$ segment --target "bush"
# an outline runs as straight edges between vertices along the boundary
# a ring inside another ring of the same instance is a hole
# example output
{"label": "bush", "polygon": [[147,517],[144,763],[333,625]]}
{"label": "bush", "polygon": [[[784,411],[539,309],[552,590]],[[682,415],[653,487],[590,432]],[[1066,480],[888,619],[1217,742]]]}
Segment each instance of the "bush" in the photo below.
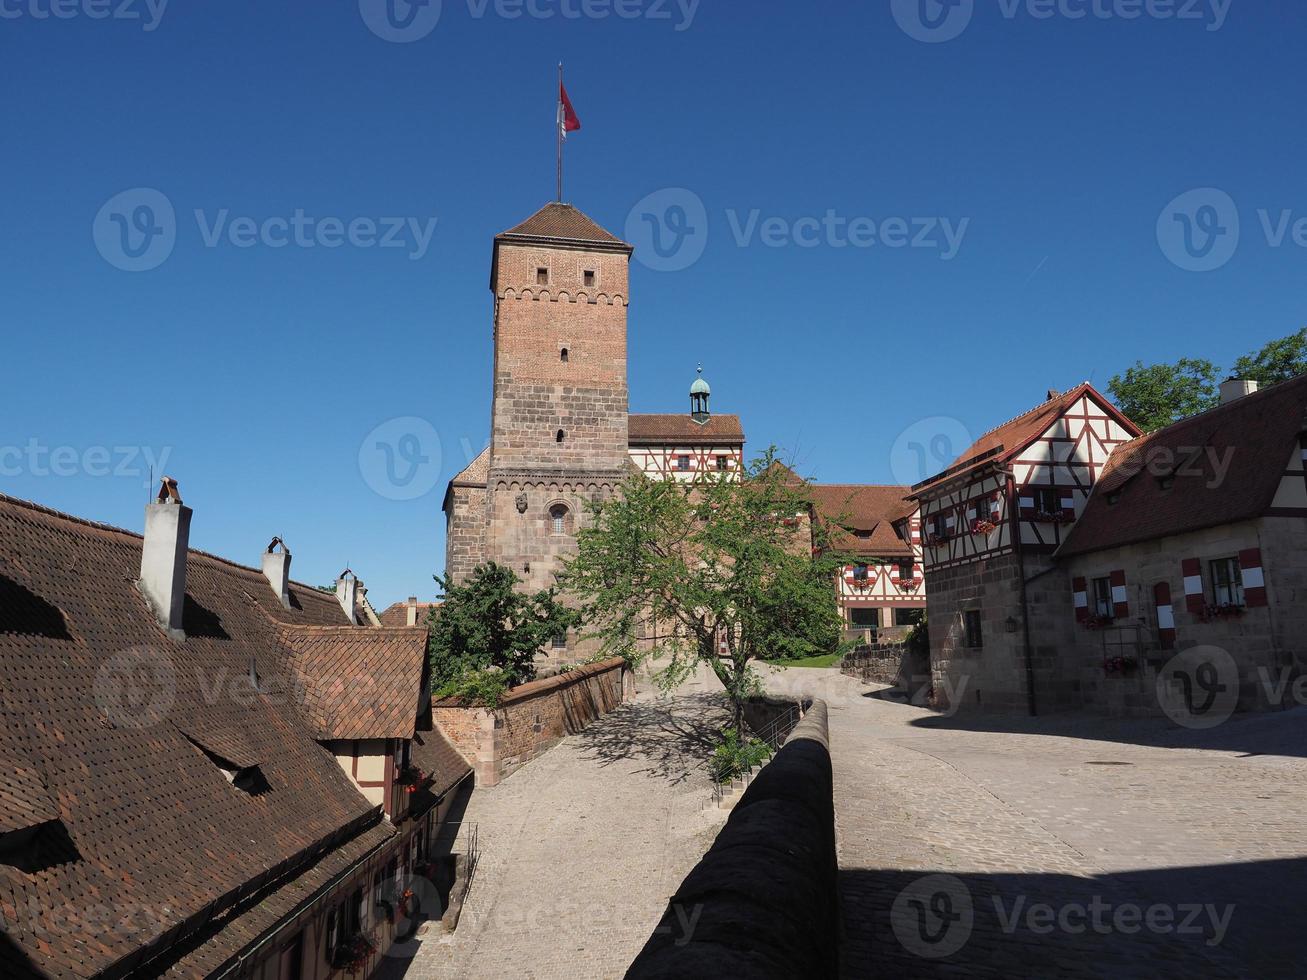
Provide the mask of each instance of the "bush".
{"label": "bush", "polygon": [[466,704],[497,708],[500,702],[510,685],[510,678],[506,673],[493,669],[468,670],[440,686],[436,691],[436,697],[458,699]]}
{"label": "bush", "polygon": [[726,782],[739,776],[762,764],[772,755],[772,749],[767,743],[752,737],[742,740],[738,731],[734,728],[726,728],[722,734],[722,742],[716,746],[713,756],[713,775],[716,782]]}

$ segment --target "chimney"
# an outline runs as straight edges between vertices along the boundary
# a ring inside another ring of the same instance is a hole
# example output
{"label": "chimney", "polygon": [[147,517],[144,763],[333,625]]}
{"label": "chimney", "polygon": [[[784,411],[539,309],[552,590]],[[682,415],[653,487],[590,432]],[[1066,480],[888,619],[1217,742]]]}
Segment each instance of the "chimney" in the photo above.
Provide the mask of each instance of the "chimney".
{"label": "chimney", "polygon": [[274,537],[262,557],[262,571],[278,598],[283,608],[290,609],[289,574],[292,556],[282,540],[278,537]]}
{"label": "chimney", "polygon": [[184,505],[174,479],[164,476],[155,502],[147,505],[140,577],[138,587],[163,627],[174,639],[183,640],[183,613],[186,583],[186,566],[192,510]]}
{"label": "chimney", "polygon": [[409,596],[406,614],[406,625],[411,627],[417,624],[418,605],[416,596]]}
{"label": "chimney", "polygon": [[336,595],[341,606],[351,624],[357,625],[357,608],[359,589],[360,584],[353,572],[347,568],[339,576],[336,583]]}
{"label": "chimney", "polygon": [[1252,380],[1231,378],[1220,384],[1220,403],[1224,405],[1259,391],[1259,382]]}
{"label": "chimney", "polygon": [[1046,401],[1052,401],[1060,397],[1062,393],[1058,389],[1050,388],[1046,390]]}

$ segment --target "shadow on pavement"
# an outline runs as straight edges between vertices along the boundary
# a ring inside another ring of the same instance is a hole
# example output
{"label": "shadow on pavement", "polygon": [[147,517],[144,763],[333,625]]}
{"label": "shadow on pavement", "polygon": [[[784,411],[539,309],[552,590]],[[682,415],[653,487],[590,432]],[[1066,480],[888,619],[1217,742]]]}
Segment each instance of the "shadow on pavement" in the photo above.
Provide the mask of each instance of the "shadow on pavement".
{"label": "shadow on pavement", "polygon": [[1297,924],[1307,898],[1307,858],[1130,872],[1097,878],[1033,874],[956,874],[925,871],[846,869],[840,872],[843,932],[842,976],[980,977],[1302,977],[1306,961]]}
{"label": "shadow on pavement", "polygon": [[696,772],[706,772],[721,729],[730,719],[721,695],[712,694],[686,694],[662,700],[629,702],[590,725],[575,736],[585,754],[605,766],[617,763],[644,763],[645,767],[632,770],[678,784],[687,780]]}

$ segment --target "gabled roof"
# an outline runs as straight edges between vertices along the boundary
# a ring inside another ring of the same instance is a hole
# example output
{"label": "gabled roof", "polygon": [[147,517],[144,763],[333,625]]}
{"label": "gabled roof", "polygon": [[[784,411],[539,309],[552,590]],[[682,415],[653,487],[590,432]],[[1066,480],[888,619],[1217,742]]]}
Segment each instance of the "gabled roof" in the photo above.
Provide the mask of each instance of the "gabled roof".
{"label": "gabled roof", "polygon": [[282,626],[279,639],[298,683],[296,688],[315,736],[321,740],[412,738],[422,697],[428,632],[425,626],[380,628]]}
{"label": "gabled roof", "polygon": [[1113,452],[1080,517],[1057,555],[1070,556],[1260,517],[1271,505],[1300,433],[1307,428],[1307,374],[1241,398],[1123,444]]}
{"label": "gabled roof", "polygon": [[408,626],[408,609],[412,606],[416,606],[417,614],[415,626],[426,626],[430,609],[440,608],[441,602],[417,602],[413,603],[406,601],[394,603],[378,615],[381,626],[398,627]]}
{"label": "gabled roof", "polygon": [[576,246],[632,252],[633,247],[610,233],[578,209],[569,204],[558,202],[551,202],[527,219],[497,236],[496,243],[506,242],[513,243]]}
{"label": "gabled roof", "polygon": [[[254,690],[252,676],[270,682],[286,669],[277,642],[278,626],[341,625],[345,618],[334,596],[295,583],[285,610],[261,572],[194,551],[188,552],[183,642],[166,636],[137,588],[142,537],[0,495],[0,755],[0,778],[7,801],[0,805],[10,824],[56,814],[65,851],[42,854],[39,868],[26,872],[0,861],[0,910],[82,908],[151,909],[152,917],[126,916],[111,930],[94,918],[64,917],[53,931],[39,917],[5,916],[6,943],[0,943],[0,976],[23,969],[21,958],[45,975],[87,976],[155,955],[190,976],[206,974],[299,904],[315,870],[340,860],[395,833],[317,741],[286,687]],[[268,788],[253,795],[231,785],[225,765],[256,764]]]}
{"label": "gabled roof", "polygon": [[746,439],[738,415],[713,415],[704,423],[697,422],[688,414],[631,414],[628,423],[628,440],[631,445],[742,445]]}
{"label": "gabled roof", "polygon": [[910,488],[903,486],[857,485],[841,484],[811,484],[807,487],[816,507],[818,517],[829,528],[832,546],[838,550],[865,557],[909,557],[914,553],[911,547],[898,536],[893,526],[894,522],[910,516],[917,508],[915,503],[904,499]]}
{"label": "gabled roof", "polygon": [[1071,409],[1080,398],[1088,396],[1101,406],[1110,416],[1132,433],[1138,434],[1139,429],[1088,382],[1084,382],[1064,393],[1057,394],[1026,412],[983,434],[945,470],[910,488],[911,495],[917,496],[946,481],[950,481],[983,467],[1006,464],[1025,450],[1062,415]]}

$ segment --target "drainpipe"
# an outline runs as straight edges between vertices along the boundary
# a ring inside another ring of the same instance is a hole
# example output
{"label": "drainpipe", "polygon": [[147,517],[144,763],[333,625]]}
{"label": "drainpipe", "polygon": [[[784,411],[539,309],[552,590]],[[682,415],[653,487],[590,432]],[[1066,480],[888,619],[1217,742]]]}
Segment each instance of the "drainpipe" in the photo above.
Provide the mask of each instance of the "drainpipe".
{"label": "drainpipe", "polygon": [[1013,470],[1009,468],[1002,471],[1006,479],[1006,487],[1013,545],[1017,556],[1020,585],[1020,601],[1022,614],[1024,660],[1029,716],[1038,715],[1037,709],[1030,627],[1026,568],[1022,543],[1020,510]]}

